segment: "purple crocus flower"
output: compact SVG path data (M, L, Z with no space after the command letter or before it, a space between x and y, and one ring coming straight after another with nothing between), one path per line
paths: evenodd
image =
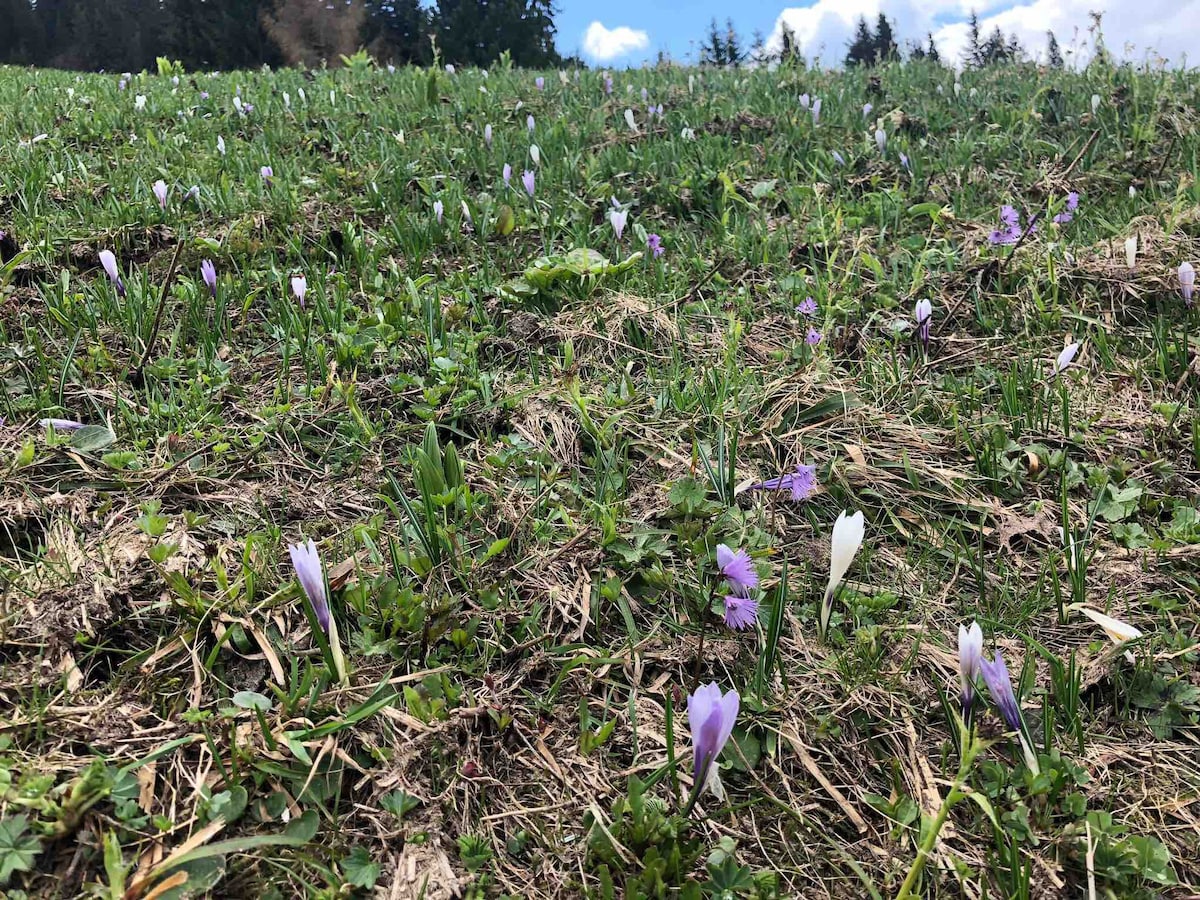
M531 134L535 131L535 120L532 114L528 114L526 123L528 132Z
M1037 757L1028 741L1020 707L1014 693L1008 671L1001 654L997 651L993 660L980 659L980 672L993 700L1010 730L1016 733L1028 768L1037 775L1039 771Z
M611 94L613 90L613 80L611 76L604 76L604 90L605 94Z
M1072 191L1068 193L1064 210L1055 215L1053 219L1054 223L1062 225L1073 221L1073 213L1078 209L1079 197L1078 192Z
M609 219L617 241L620 241L626 226L628 217L628 211L614 209L609 211Z
M1178 277L1182 296L1185 302L1189 307L1192 305L1195 282L1195 271L1193 266L1190 262L1184 261L1178 268Z
M758 602L753 599L728 594L724 601L724 622L727 627L736 630L742 630L752 626L757 622L758 608Z
M822 105L822 100L816 97L811 108L811 114L814 128L819 124Z
M651 233L647 235L646 242L647 249L650 251L655 259L661 257L665 251L665 249L662 244L662 237L656 233Z
M545 80L543 76L538 76L535 80L535 86L538 91L544 91L545 87Z
M99 259L108 277L116 289L119 296L126 297L126 289L120 274L114 254L110 251L104 250L99 252Z
M809 317L816 314L818 310L818 306L815 300L811 297L805 297L807 298L795 307L795 313Z
M310 538L305 544L289 545L288 549L297 577L321 628L328 636L330 629L330 610L322 565L316 546Z
M810 95L807 93L802 93L799 98L799 102L802 108L806 109L806 110L810 108Z
M918 335L924 347L928 348L932 315L932 305L930 300L926 299L922 299L917 301L915 308L915 317Z
M862 111L863 118L866 119L870 114L873 108L872 104L868 102L864 104Z
M812 346L819 344L822 339L821 333L815 328L810 326L805 336L805 341L807 345Z
M505 185L509 186L512 174L512 169L511 164L505 163L502 170L502 175Z
M51 428L56 431L65 432L72 432L77 431L85 427L83 423L77 421L58 418L43 418L38 421L39 427L46 428Z
M735 552L725 544L719 544L716 550L717 563L722 575L736 594L743 596L758 585L758 574L748 553L744 550L740 549Z
M272 166L265 165L260 168L260 175L262 179L267 185L269 188L272 184L274 175Z
M881 129L877 128L874 133L875 142L880 153L882 154L886 153L887 141L887 134Z
M691 731L694 757L694 777L697 791L706 782L710 768L719 756L730 736L739 711L740 699L736 691L732 690L723 695L716 682L698 687L687 699L688 723Z
M201 101L206 101L211 98L209 92L205 91L200 91L199 97Z
M152 189L161 209L165 211L167 203L168 193L168 187L164 181L160 179L154 183Z
M444 203L440 199L433 202L433 209L438 226L442 225L444 213Z
M522 174L522 182L525 189L530 198L534 197L536 184L535 175L531 170L524 170Z
M840 152L836 150L831 151L831 155L834 160L839 166L844 167L846 163L844 158Z
M302 309L305 308L305 297L307 290L307 286L306 277L302 274L292 277L291 282L292 291Z
M217 293L217 273L214 265L210 260L206 259L201 262L200 269L203 281L208 287L212 296L215 298Z
M899 155L899 159L901 164L903 168L911 174L911 169L909 159L906 154L902 152Z
M974 621L969 628L960 625L958 634L959 668L961 691L961 703L964 722L970 723L975 693L975 683L980 673L982 654L983 634L979 625Z
M790 490L793 501L799 502L808 498L816 488L816 466L798 463L794 472L751 485L750 490Z

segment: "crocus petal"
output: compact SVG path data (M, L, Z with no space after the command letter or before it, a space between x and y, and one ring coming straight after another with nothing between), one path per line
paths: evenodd
M86 426L82 423L77 421L58 418L43 418L38 421L39 427L46 428L52 428L57 431L68 432L78 431Z
M1074 342L1066 346L1059 354L1055 362L1052 375L1056 375L1060 373L1072 363L1079 349L1079 342Z
M1133 626L1114 618L1081 605L1078 610L1101 627L1109 638L1117 645L1143 636L1143 632Z
M289 554L298 579L322 630L328 634L330 629L330 611L325 586L323 570L318 552L313 541L309 539L305 544L288 546Z
M863 542L865 529L863 512L861 510L851 515L844 510L839 516L834 525L831 541L831 551L830 574L825 595L831 597L844 577Z

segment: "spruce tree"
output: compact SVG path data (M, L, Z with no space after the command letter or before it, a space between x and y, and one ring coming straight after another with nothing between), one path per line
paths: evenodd
M873 55L876 62L886 62L893 61L899 58L899 49L896 43L891 24L882 12L878 15L873 45Z
M1048 46L1047 50L1049 67L1056 69L1062 69L1064 66L1064 62L1058 42L1053 31L1047 31L1048 41Z
M849 46L845 60L845 65L850 66L865 64L869 65L873 60L873 53L875 40L865 18L860 16L856 28L855 36Z
M966 66L977 68L984 66L984 58L978 16L973 9L968 19L968 41L963 53L963 61Z

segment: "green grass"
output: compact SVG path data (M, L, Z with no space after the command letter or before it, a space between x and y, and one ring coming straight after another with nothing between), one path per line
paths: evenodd
M616 73L610 97L598 72L548 73L541 93L531 72L350 69L132 78L0 68L0 223L17 255L0 268L1 465L0 884L14 896L248 896L539 897L1188 897L1200 886L1200 707L1198 315L1180 300L1175 267L1200 255L1196 75L1126 68L1044 73L1023 65L962 74L913 64L863 72L656 70ZM1040 771L1034 774L982 687L967 762L958 725L957 627L975 619L1009 664ZM739 720L720 762L726 798L695 794L686 694L709 680L741 694ZM760 572L758 629L724 627L717 544L748 548ZM816 637L834 522L841 510L865 512L866 539L835 599L827 642ZM286 546L309 537L322 556L337 633L322 632L291 570ZM748 485L814 464L819 490L802 502ZM988 244L1004 203L1039 221L1017 248ZM1137 626L1145 635L1117 649L1079 604ZM933 300L932 338L924 350L911 327L916 300ZM101 249L116 253L128 294L121 298L97 262ZM1068 341L1082 343L1074 364L1055 378L1050 366ZM614 196L630 213L620 242L607 219ZM1082 198L1070 224L1050 224L1072 189ZM36 425L47 416L87 423L72 435ZM796 100L804 91L823 100L819 126ZM199 276L205 258L220 274L215 298ZM1137 266L1126 267L1124 240L1139 235ZM165 211L151 192L159 178L171 188ZM302 273L309 287L302 307L289 286ZM645 102L664 104L665 122L648 121ZM808 296L820 307L810 321L794 310Z

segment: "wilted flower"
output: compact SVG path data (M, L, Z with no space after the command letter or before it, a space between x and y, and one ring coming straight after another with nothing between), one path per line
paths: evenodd
M648 89L645 87L641 87L641 98L643 102L648 101Z
M120 274L114 254L108 250L99 251L99 259L108 277L115 287L119 296L126 297L126 289Z
M1009 728L1017 734L1027 766L1035 775L1040 771L1036 755L1027 740L1021 711L1013 690L1010 677L1001 654L997 651L993 660L980 659L980 670L984 681L996 705Z
M812 346L819 344L822 339L822 335L815 327L809 326L805 336L805 341L807 345Z
M1078 192L1072 191L1067 194L1065 207L1061 212L1055 215L1053 219L1054 223L1062 225L1071 222L1073 218L1073 213L1078 209L1079 197Z
M740 699L736 691L731 690L723 696L716 682L700 687L687 698L688 722L693 742L695 791L699 791L705 784L712 784L714 792L719 792L718 782L713 785L709 775L716 770L713 765L730 737L739 711Z
M744 550L734 551L725 544L719 544L716 551L717 562L720 572L735 593L743 596L758 585L758 574L748 553Z
M214 265L210 260L206 259L201 262L200 269L203 281L208 287L213 297L215 297L217 292L217 273Z
M488 148L492 147L493 137L493 129L490 123L484 126L484 139L485 143Z
M757 622L758 602L754 599L729 595L724 598L724 613L723 618L727 627L736 630L741 630L751 626Z
M442 201L439 199L434 201L433 205L433 209L437 222L439 226L443 223L444 205Z
M152 188L154 194L159 204L161 209L165 211L168 197L168 187L164 181L160 179L155 182Z
M609 219L616 238L620 242L627 223L628 215L628 211L614 209L609 211Z
M915 318L919 339L927 349L929 340L932 315L932 305L930 300L926 299L922 299L917 301L915 308Z
M464 199L461 203L461 208L464 224L464 230L471 230L473 223L472 216L467 202Z
M1194 268L1190 262L1184 261L1178 268L1178 276L1182 297L1187 305L1191 307L1195 282L1195 272Z
M272 184L274 175L272 166L265 165L260 168L260 175L262 179L267 185L269 188Z
M506 186L509 185L512 174L512 166L506 162L502 170L502 177Z
M793 501L799 502L808 498L816 488L816 466L798 463L795 472L754 484L750 486L749 490L790 490Z
M662 244L661 236L656 233L651 233L647 235L646 242L647 249L652 253L653 258L657 259L663 255L665 249Z
M1059 374L1072 363L1077 353L1080 346L1078 342L1073 342L1064 347L1058 356L1054 364L1051 375L1052 377Z
M535 121L533 115L528 114L526 123L528 132L531 134L535 131Z
M68 432L78 431L86 426L82 423L77 421L58 418L43 418L38 421L39 427L46 428L53 428L55 431Z
M831 539L830 575L823 598L818 627L820 637L824 641L832 611L833 599L838 588L863 542L865 531L863 512L859 511L852 515L843 511L835 522Z
M535 86L538 91L543 91L545 87L545 80L543 76L539 76L535 78Z
M802 302L795 307L795 313L809 317L815 315L818 311L818 303L811 297L807 297Z
M331 616L322 564L314 542L310 538L305 544L289 545L289 554L298 579L320 627L328 635L330 631Z
M886 134L882 129L876 128L874 135L875 141L878 149L881 154L886 152L887 140Z
M291 277L291 284L292 292L303 309L305 306L305 298L307 290L307 284L306 277L302 274Z
M536 181L534 172L528 170L524 170L522 176L522 182L525 189L530 198L534 197Z
M983 633L979 625L974 621L968 629L960 624L958 636L959 668L961 691L961 705L964 722L969 724L973 707L975 691L975 683L980 671L982 656Z

